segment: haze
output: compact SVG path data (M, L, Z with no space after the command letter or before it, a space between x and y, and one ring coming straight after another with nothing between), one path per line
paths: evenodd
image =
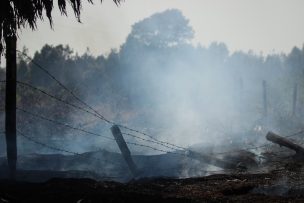
M182 11L185 16L190 20L190 24L195 31L195 38L194 42L207 46L214 41L222 42L226 43L230 51L242 50L246 52L251 50L258 54L280 53L281 52L288 53L295 46L302 47L304 40L304 29L303 24L304 14L303 10L304 6L304 1L298 0L227 0L223 1L215 0L189 0L185 1L179 0L128 0L117 7L110 1L104 1L102 5L96 0L94 6L87 3L83 4L82 20L82 24L77 23L71 10L66 17L61 18L58 9L54 9L54 29L50 33L50 27L46 20L38 24L38 30L23 29L20 34L19 49L24 46L28 47L31 55L45 44L68 44L76 51L81 54L85 52L88 48L93 55L108 54L112 48L118 49L120 45L124 43L131 29L131 25L140 20L151 15L156 12L160 12L170 8L176 8Z

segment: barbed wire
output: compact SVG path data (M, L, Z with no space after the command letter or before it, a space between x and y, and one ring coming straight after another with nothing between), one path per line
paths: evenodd
M88 104L77 96L76 94L67 87L61 82L53 75L46 69L42 67L39 63L35 62L34 59L29 56L25 53L18 50L16 51L21 54L30 60L31 64L32 63L41 70L45 73L52 79L61 87L71 95L79 102L83 105L85 106L94 112L98 115L102 117L106 122L108 120L101 115L101 114Z
M93 132L87 131L83 129L75 127L53 120L31 112L27 111L23 109L17 108L18 110L22 111L31 115L54 123L60 125L71 128L72 129L81 131L85 133L102 137L104 137L111 140L115 140L115 139L107 137L104 136ZM251 150L267 147L273 145L271 144L265 144L263 145L245 148L244 149L234 150L225 151L225 152L212 153L212 155L220 155L233 153ZM166 150L164 150L153 147L147 145L139 144L131 142L127 142L127 144L143 147L149 148L154 150L156 151L168 153L184 155L183 153L178 153ZM154 141L145 139L129 133L121 133L124 135L130 136L145 141L161 145L173 150L177 150L175 149L170 147ZM284 137L290 137L298 135L302 133L304 133L304 129L286 136ZM185 150L188 151L188 150L189 149Z
M177 149L187 150L187 148L185 147L179 146L175 144L173 144L169 142L159 140L148 134L137 130L135 130L126 126L119 124L115 124L118 126L125 129L129 130L133 132L137 132L136 133L144 135L156 141L157 142L161 143L165 145L169 145L176 148Z
M37 67L45 73L67 92L83 106L87 107L86 108L73 104L62 99L52 95L41 89L29 84L17 80L17 84L21 84L22 86L31 88L44 94L45 95L72 107L92 115L97 118L102 120L109 124L118 126L127 130L149 137L151 139L146 139L131 133L127 133L123 132L122 134L151 143L160 145L169 149L175 150L180 149L189 151L184 147L173 144L169 142L159 140L149 134L112 121L103 116L103 115L79 97L71 90L62 83L54 76L47 70L37 63L30 57L24 53L17 50L17 51L25 56ZM75 127L43 116L36 114L20 108L16 108L23 112L44 120L46 120L55 124L70 128L71 129L80 131L88 134L97 136L105 138L111 140L115 141L115 139L96 133L88 131L84 129ZM18 134L30 141L45 147L53 150L71 154L76 155L81 155L79 153L64 149L48 145L48 144L38 141L31 137L24 134L17 129ZM182 153L174 151L170 151L161 149L147 145L131 142L126 142L127 144L142 147L148 148L156 151L161 152L180 155L190 158L186 153ZM240 152L246 150L253 150L263 148L272 145L270 144L264 144L259 146L250 147L238 150L232 150L224 152L213 153L212 155L230 154L231 153ZM304 133L304 129L294 133L284 137L292 137ZM0 81L2 84L6 81ZM6 132L0 132L1 134Z
M35 113L33 113L24 109L17 107L16 109L22 112L38 118L44 120L51 122L57 125L59 125L75 130L80 131L84 133L93 135L101 137L107 139L111 140L115 140L114 138L108 137L103 135L88 131L84 129L72 126L68 124L57 121L40 115Z
M96 136L105 138L110 140L115 141L115 139L113 138L107 137L100 134L88 131L87 130L75 127L68 124L63 123L58 121L53 120L45 117L28 111L20 108L16 108L20 111L29 114L33 116L41 119L46 120L55 124L64 126L68 128L70 128L74 130L81 131L81 132ZM181 153L179 153L166 150L161 149L147 145L137 143L126 141L127 144L136 146L143 147L151 149L155 151L169 153L173 154L177 154L184 155Z
M45 148L55 151L62 152L74 155L81 156L85 154L86 153L81 153L69 150L63 149L64 148L55 147L40 141L38 141L34 138L24 134L24 133L17 129L17 133L21 136L30 141ZM94 160L102 162L103 160L100 159L95 157L89 157ZM104 161L107 161L109 163L113 164L117 164L112 161L109 161L108 159Z
M295 137L293 136L299 135L304 133L304 129L302 129L299 131L286 136L284 137Z
M304 133L304 130L300 130L302 131L299 131L290 135L284 137L290 137L298 135ZM282 150L275 151L272 153L279 153L286 152L286 148L284 151L284 149ZM304 140L303 140L299 142L297 142L297 145L301 145L304 144ZM293 141L295 142L294 139ZM290 150L292 150L291 148Z
M34 113L18 107L16 109L22 112L30 115L34 117L54 123L54 124L63 126L74 130L81 131L81 132L97 136L105 138L111 140L116 140L113 138L109 138L111 137L104 136L100 134L85 130L85 129L72 126L68 124L57 121L46 117L42 116L39 114ZM130 134L126 133L121 133L124 135L130 136L144 141L149 142L156 144L161 145L170 149L175 150L176 150L175 148L171 148L168 146L160 144L162 143L155 142L155 141L142 138L135 135Z
M86 133L93 135L99 136L103 136L102 135L95 133L91 132L81 129L56 121L53 120L30 112L23 109L17 108L19 110L29 114L36 117L52 122L56 124L63 125L63 126L71 128L75 130L79 130ZM125 142L128 144L137 146L142 147L144 147L152 149L156 151L167 153L176 154L188 157L188 158L192 158L183 153L181 153L164 150L146 145L136 143L132 142ZM237 150L232 150L224 152L214 153L211 155L216 155L229 154L233 153L238 152L249 150L257 149L269 146L271 146L271 144L265 144L263 145L257 146L243 149ZM124 133L121 134L126 135L127 135L138 138L139 139L144 139L142 140L147 141L151 142L151 140L147 140L132 134ZM303 130L297 132L287 136L285 137L289 137L297 135L304 132ZM115 140L115 139L107 137L108 139Z
M74 108L81 111L92 115L96 117L97 118L101 118L98 115L92 112L91 112L84 108L71 103L66 101L51 94L42 89L39 88L27 83L21 81L17 81L17 84L21 85L21 86L30 88L43 94L49 97L62 103L66 105Z
M123 135L129 136L143 141L149 142L163 146L169 149L176 150L176 148L171 147L167 145L157 142L153 140L146 139L133 134L127 133L122 132L122 136Z
M18 109L24 112L48 121L61 125L68 127L75 130L79 130L86 133L98 136L106 137L99 134L91 132L78 128L71 126L67 124L61 123L57 121L52 120L44 117L37 114L32 113L23 109L17 108ZM244 151L257 149L267 147L272 145L270 144L266 144L258 146L250 147L238 150L232 150L223 152L213 153L211 154L214 155L220 155L232 153L240 152ZM165 145L162 145L162 143L155 142L152 140L148 140L132 134L128 133L122 133L123 135L127 135L135 138L140 139L144 141L149 141L149 142L161 145L171 149L176 150L176 149L170 147ZM173 153L174 154L176 152L173 152L165 150L158 149L150 146L140 144L129 142L127 143L129 144L144 147L145 147L161 152L169 153ZM304 129L286 136L284 137L291 137L304 133ZM108 139L115 140L115 139L107 137L106 138ZM177 154L182 154L180 153L176 153ZM187 149L186 149L187 151L189 150Z
M53 150L55 150L63 152L70 153L76 155L81 155L78 153L63 149L51 146L42 142L40 142L30 137L25 135L18 130L17 130L19 134L20 134L24 137L33 142L35 142L35 143ZM174 154L179 155L181 155L188 158L193 159L185 153L180 153L168 151L159 149L149 146L136 143L128 142L126 143L128 144L143 147L147 147L154 150L162 152ZM254 147L255 149L258 148L263 147L266 145L262 145L260 146ZM295 133L291 135L298 134L299 134L299 132ZM227 153L232 153L232 151L228 151L230 152L224 152ZM248 148L247 148L245 149L248 150L250 149ZM253 149L254 148L250 148L251 149ZM216 153L219 154L221 153ZM239 149L238 151L240 151ZM221 154L223 154L222 152Z
M148 134L144 132L137 130L131 128L121 124L116 123L112 121L111 121L105 117L99 112L86 102L81 99L72 91L61 82L53 75L51 73L38 63L32 58L25 53L19 50L16 51L21 54L30 60L31 64L32 63L41 70L45 73L52 79L60 86L76 99L79 102L88 108L92 111L99 116L100 119L110 124L119 126L119 127L138 133L146 136L154 140L163 144L169 145L175 147L179 149L187 149L184 147L180 146L167 142L159 140Z
M17 129L18 134L19 134L23 137L24 137L29 140L35 143L50 149L57 151L59 151L76 155L82 155L79 153L75 152L60 148L51 146L43 142L38 141L33 138L26 135L19 130ZM179 155L186 156L185 154L181 153L173 152L156 148L149 146L141 144L130 142L126 142L127 144L142 147L149 148L156 151L161 152L173 154Z
M226 151L224 152L214 153L214 154L218 155L232 153L245 151L257 149L263 148L274 145L272 144L265 144L257 146L241 149L239 150ZM285 137L289 138L287 137L293 137L300 134L304 133L304 130L300 130L296 132L283 137L287 138Z
M83 112L93 115L95 117L104 120L100 116L95 113L91 112L84 108L68 102L51 94L46 92L46 91L36 87L30 84L24 82L18 81L17 80L17 84L21 84L19 85L30 88L43 94L51 98L67 105ZM155 141L164 146L166 145L171 145L175 146L173 144L169 144L169 143L153 139L156 140ZM111 124L113 125L117 125L116 123L112 122ZM119 128L120 127L122 126L118 124ZM186 150L186 148L182 148L185 150ZM169 149L170 146L168 146ZM172 146L171 148L173 148ZM176 148L175 150L177 150Z
M76 130L89 134L105 138L111 140L116 140L113 138L107 137L100 134L88 131L81 128L74 127L68 124L63 123L58 121L52 120L54 119L47 118L38 114L33 113L23 109L17 107L17 110L28 114L35 117L51 122L58 125L62 125L63 126L71 129ZM121 133L123 134L138 138L139 139L146 141L151 142L158 144L160 144L159 143L139 137L125 133ZM130 144L135 145L136 143L127 142ZM143 146L148 147L145 145L137 145L139 146ZM164 150L163 150L162 152L169 152ZM154 148L152 149L159 150L155 148ZM174 150L176 149L172 148L170 149L174 149ZM166 145L165 147L167 147Z
M155 151L162 152L170 154L173 154L182 156L190 158L190 157L187 156L186 153L180 153L172 151L165 150L153 147L146 145L136 143L132 142L126 141L126 143L132 145L136 146L149 148Z
M24 137L29 140L35 143L50 149L57 151L59 151L76 155L80 155L80 153L74 152L67 150L51 146L42 142L38 141L31 137L27 136L19 130L17 128L17 132L23 137ZM147 147L156 151L167 153L173 154L186 156L186 154L174 152L158 149L153 147L136 143L130 142L126 142L126 143L131 145L143 147ZM0 132L4 134L6 132Z
M26 135L19 130L17 128L17 133L21 136L32 142L42 146L49 149L62 152L71 154L76 155L80 155L80 153L74 152L64 149L59 148L52 146L49 145L42 142L38 141L33 138Z
M71 95L79 102L83 105L87 107L89 109L94 112L93 115L106 122L113 125L116 125L122 128L141 134L146 136L156 141L151 143L156 143L169 148L174 149L176 148L179 149L187 150L187 148L176 145L168 142L162 141L159 140L148 134L144 132L139 131L123 125L116 123L105 118L101 113L96 110L91 106L80 98L72 91L61 82L53 75L46 69L25 53L21 51L17 50L17 52L21 54L27 58L28 60L45 73L52 79L60 86ZM265 145L258 146L244 149L242 150L251 150L261 148L268 146L269 146L269 144L265 144ZM140 137L130 133L125 133L125 135L132 136L132 137L146 141L148 139L142 138ZM304 132L304 130L301 131L285 137L291 137L300 134ZM233 151L216 153L217 154L221 154L230 153L238 151L243 151L241 150L237 150ZM80 107L77 107L80 111L80 109L89 113L89 111L92 115L92 112ZM76 107L76 105L70 104L68 105L72 105ZM172 146L174 147L169 147L166 145ZM46 94L46 95L51 96L50 94ZM0 82L4 82L6 81L2 81ZM46 93L45 91L42 93ZM25 85L24 82L23 85Z
M58 125L62 125L63 126L71 129L80 131L88 134L106 138L110 140L115 140L114 138L106 137L102 135L92 132L79 128L63 123L45 117L28 111L20 108L17 108L17 110L21 111L35 117L51 122ZM132 142L125 142L128 144L137 146L144 147L152 149L156 151L168 153L183 155L186 155L182 153L173 152L165 150L160 149L146 145L136 143ZM228 151L224 152L214 153L211 155L217 155L226 154L244 151L245 150L249 150L261 148L267 146L271 145L270 144L266 144L264 145L258 146L244 149L240 150ZM147 140L132 134L125 133L121 133L124 135L128 135L134 137L138 139L142 139L142 140L151 142L151 140Z
M189 150L185 148L175 145L171 143L158 140L151 136L147 134L137 130L135 130L126 126L110 121L106 119L100 114L97 111L93 113L82 107L72 104L54 96L50 94L45 91L26 83L18 81L17 83L21 84L21 85L29 87L42 93L56 100L83 111L92 115L109 123L114 125L118 125L118 126L134 132L136 132L145 135L156 141L149 140L150 142L159 144L168 148L176 150L175 148L167 146L168 145L169 145L185 150ZM238 150L228 151L224 152L214 153L214 155L226 154L230 153L239 152L246 150L250 150L257 149L265 147L270 146L270 144L264 144L266 145L257 146ZM162 150L154 148L150 146L134 143L129 142L129 144L151 148L151 149L159 151L169 153L173 153L170 151ZM124 133L125 135L132 136L132 137L146 141L148 141L147 139L143 138L140 137L133 134L128 133ZM303 133L304 131L304 130L302 130L297 132L290 135L284 137L290 137L298 135ZM61 82L57 80L60 84L64 86ZM6 81L2 81L0 82L4 82ZM76 95L75 96L79 99ZM64 124L62 125L67 125L65 124Z
M18 129L17 128L17 133L21 136L30 141L36 144L51 150L67 153L74 155L80 156L84 155L81 153L72 151L56 147L50 145L40 141L38 141L32 137L26 135ZM209 173L217 173L222 172L229 171L229 169L226 169L222 170L218 170L214 171L202 170L202 172ZM90 157L90 158L95 160L103 162L101 161L104 161L100 159L95 157ZM112 161L109 163L113 164L117 164ZM135 143L134 143L132 143L140 146L142 145ZM177 153L172 153L173 154L175 154L182 155ZM153 149L152 147L151 149ZM187 158L189 158L188 156ZM106 161L108 161L107 159Z

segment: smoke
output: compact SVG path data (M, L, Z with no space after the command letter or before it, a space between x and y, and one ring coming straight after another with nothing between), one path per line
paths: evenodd
M303 74L301 65L294 67L304 58L303 51L297 48L288 55L279 54L264 56L249 52L230 52L227 46L223 43L215 42L208 46L192 44L194 33L185 16L179 10L168 10L161 13L157 13L133 25L132 30L125 42L118 51L112 51L108 56L92 57L87 53L82 56L72 55L68 47L59 46L55 47L48 46L35 54L42 64L47 64L50 71L71 87L75 88L87 102L109 119L134 129L142 131L157 139L205 153L219 152L255 146L265 143L264 135L269 130L285 134L295 131L304 126L299 121L303 116L303 111L300 106L303 101L302 91L303 84L299 74ZM33 136L42 139L38 134L44 134L44 138L49 137L48 144L79 153L104 149L114 152L120 152L114 140L106 140L101 137L95 137L71 130L60 131L52 128L51 124L45 122L36 124L35 132L29 132ZM112 138L110 130L111 124L104 122L82 112L66 111L66 117L63 121L88 130ZM34 148L36 153L54 153L54 151L34 144L20 138L19 145L22 153L31 153ZM35 68L28 62L27 67L29 73L24 78L37 84L43 86L45 82L44 77L33 72ZM164 152L141 146L129 145L132 154L160 154ZM162 150L171 150L157 144L125 136L127 142L135 142ZM293 103L293 86L298 83L298 95L296 103L296 117L292 115ZM189 168L185 167L182 171L183 176L200 175L205 172L198 171L194 172ZM66 96L67 92L58 91L54 84L46 86L70 101L72 98ZM66 109L58 104L52 106L44 113L52 113L52 108L61 111ZM59 61L47 52L59 54L63 50L64 56ZM123 132L136 134L147 139L147 136L122 128ZM31 131L31 124L27 123L24 127Z
M65 77L58 70L59 77L80 88L78 92L83 92L86 97L86 101L99 110L106 118L145 132L156 138L186 147L196 145L200 143L204 146L212 145L217 146L234 143L240 147L245 146L249 143L258 144L265 141L263 135L268 130L286 133L292 131L296 124L285 123L282 127L282 121L291 115L293 85L300 82L293 79L291 67L287 62L291 57L284 55L275 55L263 56L252 53L235 52L231 53L224 43L214 42L209 46L199 45L195 46L191 44L194 36L194 32L185 16L178 10L172 9L153 15L134 24L131 32L124 43L118 51L114 51L107 57L91 58L88 53L74 61L86 65L90 70L89 75L85 69L69 67L70 63L62 65L69 69L68 73ZM70 149L83 152L101 148L118 150L115 144L99 138L88 138L84 136L76 136L66 146ZM112 137L109 128L112 126L100 121L92 121L96 118L72 111L71 116L72 123L77 125L89 121L89 129L107 136ZM132 148L135 154L152 153L153 150L137 147ZM69 71L74 69L73 74L79 73L71 77ZM92 60L96 69L89 64ZM130 141L137 141L132 138L126 137ZM263 80L267 84L263 90ZM70 52L62 48L66 54ZM297 115L302 116L301 111ZM77 84L81 80L81 85ZM72 134L76 132L66 132ZM97 76L102 78L93 78Z
M255 124L260 120L264 118L262 81L265 78L267 82L267 105L268 111L273 111L271 92L288 85L280 82L274 83L273 74L266 78L263 74L258 75L260 70L264 65L264 59L259 56L253 56L258 63L253 67L258 71L246 71L241 69L249 69L248 65L240 61L236 65L231 62L235 56L226 54L223 58L219 58L218 54L212 54L213 49L221 49L222 44L215 43L215 47L204 48L192 47L190 52L184 47L180 47L178 51L171 48L165 52L151 51L147 48L149 52L146 56L140 57L144 62L133 61L122 68L129 71L129 67L136 67L136 72L131 75L126 75L126 80L124 90L130 93L130 102L134 111L140 112L138 120L145 120L144 124L128 121L131 126L135 126L139 128L158 129L157 138L169 141L179 145L190 146L199 143L204 143L217 144L223 142L222 144L226 143L226 138L233 137L234 141L241 139L245 139L246 135L254 133L260 125L270 128L273 124L271 120ZM203 51L205 51L209 54L205 57ZM227 52L226 47L220 51ZM155 134L152 129L149 133ZM280 97L280 92L275 96ZM284 107L281 111L287 111ZM242 73L235 73L242 70ZM282 94L281 97L286 96Z

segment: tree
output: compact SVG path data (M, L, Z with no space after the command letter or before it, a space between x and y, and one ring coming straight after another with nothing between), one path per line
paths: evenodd
M44 11L52 27L53 21L52 23L53 0L0 0L0 53L1 55L6 48L6 93L5 110L6 112L5 125L7 148L7 156L10 174L10 178L15 179L17 157L16 134L16 78L17 72L16 55L17 29L29 25L30 28L34 30L37 28L37 20L43 20ZM82 5L82 0L58 0L58 6L62 15L67 15L66 8L66 4L69 2L76 17L80 23L80 16ZM121 1L119 0L112 0L117 4ZM88 0L88 2L93 3L92 0Z
M166 67L165 64L170 62L169 56L177 60L176 56L179 52L179 56L190 56L189 52L192 47L190 43L194 36L194 32L192 28L189 24L189 20L185 18L181 11L176 9L171 9L158 13L154 14L132 25L131 33L129 34L125 43L121 47L119 54L121 68L128 67L128 72L125 73L124 79L129 77L134 78L133 74L140 75L142 70L147 76L149 70L154 71L159 67L155 66L161 63L162 67ZM155 62L153 70L148 68L153 66L152 62ZM136 81L132 80L132 84Z
M127 42L130 42L134 41L138 42L143 45L147 46L151 46L161 48L170 47L186 43L190 41L194 37L194 32L190 25L188 21L179 10L175 9L171 9L160 13L157 13L136 23L132 26L132 30L128 37Z

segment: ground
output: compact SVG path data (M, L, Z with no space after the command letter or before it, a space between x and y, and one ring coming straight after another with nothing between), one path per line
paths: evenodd
M221 156L203 156L203 161L194 160L170 153L166 154L149 156L137 155L133 156L141 175L135 180L131 178L128 168L120 154L106 151L88 152L78 155L69 156L60 154L34 154L19 156L19 169L17 175L17 181L13 182L5 179L8 175L5 157L0 158L0 203L29 202L62 202L66 203L123 202L203 202L304 202L304 165L303 154L294 152L289 149L273 145L255 154L251 152L240 150ZM215 164L211 159L224 160L236 164L234 169L223 166L223 170L206 170L210 164ZM207 160L209 164L203 163Z
M277 169L267 173L255 173L219 174L201 177L183 179L165 178L161 178L141 179L123 183L104 181L97 181L90 179L67 179L57 178L41 183L17 182L12 182L5 180L0 181L0 203L13 202L67 202L82 203L105 202L189 202L287 202L304 202L304 173L297 163L293 163L285 166L285 168Z

